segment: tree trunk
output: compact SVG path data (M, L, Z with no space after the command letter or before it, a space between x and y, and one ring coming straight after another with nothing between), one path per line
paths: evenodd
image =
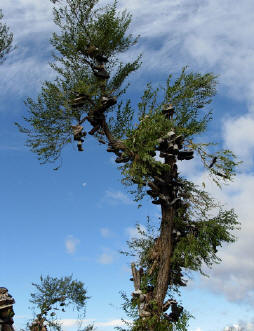
M161 251L159 267L156 286L155 291L155 299L158 305L159 312L162 312L162 306L167 292L169 280L170 266L170 260L172 249L171 236L173 223L174 213L174 207L169 207L161 203L162 217L160 231L161 247Z

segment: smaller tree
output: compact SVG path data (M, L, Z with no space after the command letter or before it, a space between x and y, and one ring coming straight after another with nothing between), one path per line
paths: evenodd
M15 47L12 46L13 38L13 33L9 32L9 27L7 27L7 25L2 23L1 21L3 17L2 11L0 8L0 64L4 62L6 56L9 52L15 48Z
M76 280L72 280L72 274L71 276L59 278L47 276L44 278L40 275L40 284L31 283L37 288L37 292L31 294L30 302L35 305L39 312L31 323L27 322L27 328L32 331L46 331L48 326L59 331L61 330L61 325L57 316L56 311L60 311L65 312L65 307L72 305L74 310L76 310L80 313L79 318L82 325L82 319L85 315L86 311L86 301L88 298L86 289L84 289L84 283ZM93 325L88 325L83 331L94 330Z

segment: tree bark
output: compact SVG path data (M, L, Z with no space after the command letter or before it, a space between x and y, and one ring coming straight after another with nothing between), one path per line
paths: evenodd
M170 261L172 249L171 235L172 233L174 213L174 207L169 207L161 203L162 218L160 230L161 247L161 251L159 267L156 286L155 291L155 299L158 305L159 312L162 312L162 308L165 297L167 292L169 280L170 266Z

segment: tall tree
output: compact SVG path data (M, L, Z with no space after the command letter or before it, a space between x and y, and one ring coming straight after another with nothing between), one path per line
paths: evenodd
M140 67L141 54L134 62L125 64L119 62L117 55L127 50L137 43L138 37L133 39L132 35L125 36L132 17L126 11L117 15L117 0L110 5L95 9L99 0L74 0L56 1L50 0L58 5L54 9L54 20L60 29L60 34L54 33L51 42L57 51L54 55L55 62L49 65L59 74L54 82L45 81L37 101L27 98L28 115L24 119L30 125L26 127L16 123L20 130L28 135L27 146L37 154L42 163L57 161L64 146L73 140L78 142L78 150L83 151L84 138L88 134L84 129L85 123L92 127L89 134L94 136L100 142L108 145L107 151L116 153L116 163L124 163L119 168L123 176L122 183L128 186L135 185L136 189L131 191L135 196L134 200L138 202L147 194L152 198L153 203L161 206L161 220L157 237L149 239L149 253L144 249L139 269L132 265L133 278L135 289L131 306L138 308L138 315L134 321L133 330L172 330L173 325L183 318L182 310L176 303L165 298L174 285L177 290L182 284L180 268L199 270L202 262L209 264L215 258L216 248L222 241L229 242L235 241L229 232L238 223L233 210L225 211L214 202L205 191L178 174L177 162L193 159L194 153L199 157L215 183L219 186L232 180L235 174L235 168L240 162L235 161L236 156L228 150L208 152L207 147L217 144L212 142L196 143L193 138L206 131L212 112L203 113L203 109L209 105L216 92L216 78L212 73L202 74L189 72L185 67L175 80L170 74L164 87L159 87L165 92L163 98L158 102L158 89L153 90L151 83L147 84L136 114L128 98L124 106L122 99L117 105L117 99L125 93L128 85L121 90L122 84L129 74ZM217 216L211 217L208 212L217 207L219 211ZM156 151L165 159L164 163L155 159ZM133 121L134 115L138 115L138 123L135 128ZM169 315L164 312L171 306L173 312ZM184 330L183 322L177 329Z
M5 59L7 54L12 50L14 49L12 45L13 41L13 33L10 32L9 29L6 24L2 23L3 16L2 11L0 8L0 63L3 63Z

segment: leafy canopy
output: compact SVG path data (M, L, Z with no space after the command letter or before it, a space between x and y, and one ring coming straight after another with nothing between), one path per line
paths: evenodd
M0 11L0 64L4 62L5 59L7 54L15 48L12 47L13 37L13 33L9 32L9 27L7 27L7 25L1 22L3 18L3 14L1 8Z
M101 101L102 94L120 96L125 93L129 84L121 90L121 86L130 73L137 70L141 65L141 54L135 61L124 64L118 60L117 55L125 51L131 46L136 44L139 36L135 38L131 34L125 35L131 21L131 15L124 10L120 15L116 10L117 4L116 0L110 5L100 8L94 8L98 1L72 0L65 0L66 5L54 9L54 21L59 28L60 33L54 33L50 41L57 52L53 54L55 62L50 64L58 75L54 82L45 81L41 92L36 101L28 97L25 103L28 108L28 114L24 119L28 126L28 128L16 123L20 131L28 135L27 145L38 157L43 163L54 162L59 159L63 147L72 141L73 132L71 126L83 121L87 114L97 108ZM96 65L86 52L89 45L97 47L99 53L108 58L105 68L111 75L111 79L106 83L94 76L91 65ZM122 108L123 103L118 104L116 126L119 125L119 116L125 118L131 118L129 100ZM83 106L75 110L70 106L78 92L87 95L87 100ZM113 111L117 106L111 106L106 112ZM94 135L99 138L99 134ZM123 119L122 124L126 123ZM111 121L115 122L113 117Z
M162 86L154 90L149 82L138 105L139 111L139 123L136 128L133 126L126 131L126 138L124 142L127 151L134 153L139 157L119 167L123 176L122 183L128 186L133 185L133 182L138 184L137 190L130 191L130 193L136 193L135 201L141 200L145 195L143 189L148 181L152 179L154 175L170 170L170 166L161 162L154 157L159 144L158 139L165 136L168 132L173 130L176 135L181 135L184 137L183 148L194 150L200 157L204 167L208 169L212 159L216 156L217 160L213 168L209 169L209 175L216 184L221 188L221 180L225 182L232 180L236 173L234 168L242 162L235 162L236 155L229 150L225 150L219 151L213 154L207 151L207 146L218 145L214 142L202 143L194 143L194 137L206 131L209 122L212 118L212 111L203 112L206 106L210 104L216 91L216 76L209 74L202 75L198 73L187 72L187 67L184 67L180 75L172 82L172 75L170 75L166 83L166 89ZM166 118L162 112L164 105L172 104L176 110L173 118ZM158 99L158 93L160 88L164 91L164 97L159 103ZM218 179L218 171L221 175Z
M80 311L84 317L85 316L86 302L89 298L82 282L76 280L72 280L72 275L60 278L48 276L44 277L40 276L40 284L31 283L36 288L37 292L31 293L31 297L30 302L36 306L39 311L38 318L42 318L47 321L48 325L58 330L61 330L61 326L57 320L55 311L60 309L64 312L64 307L73 306L75 310Z

